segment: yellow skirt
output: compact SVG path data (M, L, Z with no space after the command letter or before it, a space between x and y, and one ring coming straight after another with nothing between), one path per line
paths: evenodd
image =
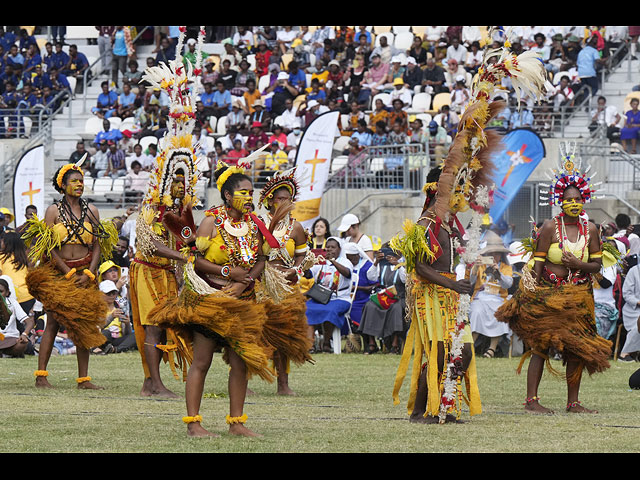
M77 285L74 278L68 279L51 263L44 263L28 272L25 279L30 294L41 302L47 315L51 315L57 322L65 328L69 337L76 347L82 349L89 349L103 345L106 340L100 331L104 326L108 312L108 307L103 295L99 290L95 282L89 282L84 288ZM77 267L77 275L82 275L82 270L88 266Z
M191 337L194 330L201 332L217 341L226 350L223 358L228 364L228 348L239 355L246 364L248 378L256 375L270 382L274 381L274 374L268 363L272 352L265 348L262 337L266 316L264 304L256 303L254 291L245 292L241 298L232 297L220 291L204 295L196 292L186 284L179 295L152 309L148 320L155 325L176 330L185 338Z
M164 303L171 298L177 298L178 290L175 274L171 270L133 261L130 266L129 273L130 305L137 347L141 357L145 378L149 378L150 374L144 347L146 339L144 326L154 325L149 321L149 316L152 309ZM182 379L185 380L193 357L191 345L186 339L170 328L165 331L166 335L166 345L156 345L163 353L163 361L169 364L175 378L179 380L178 370L182 370Z
M263 341L267 349L276 351L288 360L298 365L302 365L306 362L314 363L309 352L314 342L308 335L308 325L306 315L306 299L297 286L293 294L289 294L281 303L277 304L268 299L264 304L267 318L263 330Z
M427 384L429 393L426 414L436 417L440 414L441 397L444 392L443 380L438 368L438 343L443 342L446 354L451 346L451 335L455 328L460 294L452 290L424 281L414 275L407 281L407 303L410 326L397 372L393 392L394 405L399 403L399 392L407 372L412 354L413 359L410 392L407 407L409 415L413 410L424 356L427 361ZM457 385L456 398L462 398L469 407L472 416L482 412L477 380L475 356L471 347L472 358L464 376L464 383L466 390L466 397L462 393L462 380ZM473 344L472 334L468 322L463 331L462 342ZM460 403L455 406L456 415L460 416ZM454 279L454 274L440 273Z

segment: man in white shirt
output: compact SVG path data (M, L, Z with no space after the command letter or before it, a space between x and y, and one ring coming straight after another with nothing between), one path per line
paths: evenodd
M285 109L281 115L281 125L283 128L283 132L288 135L293 129L297 128L301 128L302 124L301 119L298 113L297 107L294 107L293 102L290 98L285 101Z
M142 170L146 171L150 171L154 167L155 161L152 157L144 153L141 144L136 144L133 148L134 153L125 159L126 164L127 172L131 172L131 167L133 162L135 161L139 162L142 167Z
M446 58L447 63L452 59L456 61L458 65L464 65L467 59L468 51L466 47L460 43L460 39L457 37L453 37L451 40L451 45L448 46L446 52Z
M616 107L612 105L607 105L605 96L599 96L597 102L597 107L591 110L590 114L591 116L591 124L588 129L593 132L599 125L603 125L607 130L607 138L611 139L612 135L619 130L618 124L619 124L621 118Z

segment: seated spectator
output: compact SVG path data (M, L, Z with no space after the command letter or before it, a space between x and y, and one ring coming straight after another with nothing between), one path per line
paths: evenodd
M362 84L362 89L370 91L371 96L374 96L383 91L387 78L389 70L389 63L383 63L379 54L373 53L370 59L371 63L368 70L365 72Z
M133 146L133 154L127 157L126 158L126 163L127 171L131 173L133 162L136 161L140 164L142 170L148 172L152 170L155 165L155 159L150 156L144 152L141 144L138 143Z
M25 58L20 52L16 44L10 46L7 52L4 57L4 61L6 62L6 65L10 65L14 67L17 65L23 66L25 62Z
M138 202L146 192L150 176L150 172L142 170L142 165L139 161L135 160L131 164L131 169L125 176L125 181L126 195L130 201L131 200Z
M510 337L511 333L508 324L496 321L495 313L507 297L507 290L513 285L513 272L506 256L509 251L504 245L502 239L492 231L486 231L484 240L488 243L480 252L481 263L471 271L471 282L475 285L471 303L469 315L474 342L478 340L480 335L489 338L490 343L489 347L484 353L484 357L492 358L496 355L499 342L505 335Z
M98 96L96 106L92 108L92 112L99 117L107 119L114 115L117 111L118 105L118 95L114 90L110 90L108 81L102 81L101 86L102 91Z
M92 157L90 153L86 150L84 142L85 141L79 140L76 145L76 149L72 153L69 158L69 163L76 163L86 154L87 156L85 160L85 165L91 165Z
M25 55L25 61L23 71L23 75L30 75L37 65L42 64L42 59L38 49L37 45L30 45Z
M107 119L103 119L103 130L99 132L94 138L93 142L94 146L98 146L101 142L103 140L118 142L122 139L123 136L121 131L119 129L111 128L111 122Z
M358 122L356 131L352 133L351 137L358 140L358 144L361 146L366 147L370 146L372 141L372 135L368 128L367 121L361 118Z
M213 94L213 102L211 107L211 115L219 119L229 114L232 107L232 97L230 92L226 89L224 80L220 79L220 77L216 83L216 90Z
M126 162L126 156L124 150L119 148L117 142L110 140L108 143L108 150L107 154L108 162L108 168L105 176L110 176L114 179L125 176L127 175Z
M237 99L232 102L231 110L226 116L224 120L225 121L227 130L231 127L235 127L238 131L244 134L246 130L246 120L244 112L242 108L242 102Z
M232 36L232 42L233 46L244 56L253 52L254 46L254 33L245 26L238 26L236 33Z
M291 132L292 129L301 127L301 119L298 113L298 107L294 105L293 101L290 99L285 100L285 108L280 116L280 124L285 135Z
M371 260L373 260L373 245L370 237L360 231L360 221L356 215L352 214L345 214L336 230L345 236L345 242L353 242L359 245Z
M473 75L476 74L479 68L482 64L484 52L480 49L480 44L477 40L471 43L465 62L464 60L464 66L465 70Z
M268 138L260 122L253 122L251 125L251 130L247 138L246 145L249 154L258 148L258 144L263 145L268 143Z
M255 78L247 80L246 85L247 89L242 96L244 100L243 107L244 114L248 116L255 112L254 103L261 99L261 94L256 87L256 82Z
M51 67L47 74L45 78L45 84L50 87L53 94L57 95L62 92L67 92L72 93L70 89L70 85L66 76L58 71L57 67Z
M389 352L395 354L400 354L402 350L402 343L406 332L405 321L405 310L406 306L405 297L406 270L400 263L401 259L391 248L386 247L375 253L374 264L379 269L378 288L364 306L358 332L363 335L365 348L364 354L371 354L379 351L375 339L384 339L385 343L389 345Z
M411 107L412 101L412 92L405 83L401 77L399 77L394 80L393 84L394 88L390 93L390 99L392 103L397 99L402 102L402 108L406 110Z
M122 297L119 292L117 283L112 280L106 279L100 282L99 288L103 294L110 311L106 320L102 333L105 338L105 343L99 347L93 349L91 353L98 354L107 354L118 353L128 351L136 348L136 340L128 313L122 307L119 301ZM102 277L112 276L103 274Z
M470 86L466 84L466 71L463 66L464 65L458 63L455 59L451 59L448 63L446 68L444 72L445 81L444 85L450 93L455 88L455 84L461 76L465 80L465 84L468 88Z
M281 30L277 30L276 35L276 41L277 47L280 53L283 54L287 53L291 48L292 42L296 39L297 33L293 28L293 26L283 26Z
M117 112L117 116L123 119L134 116L134 111L136 107L135 102L137 96L132 92L130 84L125 82L122 88L123 90L121 94L119 95L116 108Z
M387 127L387 122L380 120L375 123L375 130L371 137L371 146L380 146L388 144Z
M279 72L277 76L277 81L265 90L265 97L269 97L269 94L273 94L268 99L270 107L269 110L275 117L280 116L286 108L285 104L288 99L292 101L299 95L299 91L289 83L289 75L285 72Z
M265 170L270 171L278 171L285 170L289 162L289 158L281 143L274 139L270 144L270 150L268 154L265 158Z
M298 116L301 120L302 125L295 125L292 131L301 129L302 126L308 126L320 113L320 109L321 105L315 100L309 100L307 101L303 101L299 106Z
M392 131L396 130L394 126L399 121L401 125L401 131L406 132L408 129L408 114L404 107L404 102L400 99L395 99L392 103L392 109L389 115L389 122L391 130ZM390 143L394 143L391 140Z
M260 77L269 73L269 67L272 63L271 62L272 50L268 48L267 42L263 39L259 39L257 43L257 49L255 54L256 66L256 75ZM263 33L262 31L257 35L262 35Z
M253 104L254 111L250 114L247 123L251 125L257 122L261 124L265 131L269 131L271 127L271 118L269 112L265 108L264 101L261 99L256 99Z
M225 162L232 166L236 166L241 158L247 157L249 153L245 149L243 143L241 139L235 139L233 142L233 148L226 153L225 158Z
M54 51L51 55L49 67L48 72L50 72L52 68L55 68L59 71L63 71L66 67L69 62L69 56L63 49L63 44L59 41L54 44Z
M321 84L318 78L311 79L310 88L305 97L307 101L314 100L321 104L324 104L326 100L326 92L321 88Z
M421 68L417 65L416 59L411 56L407 58L407 64L402 78L406 87L412 92L412 94L419 90L421 86L423 78L423 72Z
M352 325L352 329L357 331L360 325L363 310L365 305L369 300L374 288L378 283L379 277L379 269L377 263L374 263L368 254L355 242L347 241L343 243L342 252L352 264L351 283L351 288L356 290L352 298L351 308L349 314Z
M449 45L446 50L446 55L443 63L446 63L447 67L449 66L450 62L455 60L457 65L464 65L467 59L468 53L468 49L464 45L460 43L460 38L456 36L452 38Z
M458 76L451 94L450 108L454 110L457 114L461 114L464 111L470 100L471 96L470 92L467 88L465 84L465 80L463 76Z
M275 141L279 142L281 150L282 149L286 148L287 144L287 135L285 134L281 125L277 124L273 126L273 130L272 134L268 137L268 143L272 144Z
M591 120L589 131L593 133L600 127L606 130L606 136L610 141L614 141L619 135L619 129L618 125L621 118L616 107L613 105L607 105L606 97L600 96L597 100L597 106L591 110L590 114Z
M230 90L232 95L240 97L244 95L244 93L248 91L248 82L253 80L254 84L256 80L256 76L254 71L250 70L250 66L248 61L244 58L239 62L238 69L239 69L235 77L235 83L232 89Z
M139 66L138 62L134 59L130 59L127 64L128 70L125 71L123 75L123 82L128 83L132 86L132 90L136 93L136 91L143 74L139 69L138 71Z
M160 41L160 47L155 58L156 64L163 63L168 65L170 60L175 60L176 56L176 45L172 43L168 37L163 37Z
M69 59L66 65L61 69L61 73L69 77L76 78L78 82L77 85L82 85L84 73L89 67L89 62L85 54L78 51L77 45L73 44L69 46L69 53L68 55Z
M30 340L29 335L35 324L33 317L28 315L19 304L15 292L15 288L11 279L4 274L0 280L0 355L16 358L24 357L25 353L32 349L32 345ZM21 332L18 326L18 322L24 325Z
M625 114L625 122L624 127L621 128L620 133L620 139L623 147L626 152L634 154L637 153L636 147L639 131L640 133L640 111L638 107L640 101L636 98L632 98L630 102L630 109ZM631 141L631 149L629 149L627 142Z
M447 91L448 91L446 84L445 71L441 66L437 65L434 58L428 58L426 67L423 71L422 91L433 95Z
M167 93L159 88L155 86L152 91L147 100L148 106L154 109L157 116L167 115L169 113L170 99Z
M240 140L244 146L243 135L239 133L236 127L232 126L227 130L227 134L222 137L219 137L219 140L222 146L224 152L228 152L234 148L234 144L236 140Z
M324 263L314 265L309 271L305 272L305 277L312 279L317 284L334 292L326 304L321 303L313 298L311 291L306 292L309 299L306 303L307 309L307 321L309 325L310 337L313 337L316 329L321 329L324 339L322 347L323 352L332 353L331 342L334 328L346 331L345 314L349 311L351 298L350 281L352 264L341 252L341 240L335 237L329 237L325 243L326 254Z

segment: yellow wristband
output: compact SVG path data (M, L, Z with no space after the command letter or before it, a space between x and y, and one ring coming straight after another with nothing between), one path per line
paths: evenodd
M229 415L226 416L226 423L230 425L237 424L242 424L246 423L248 416L245 414L239 417L232 417Z
M597 253L595 254L590 254L590 258L602 258L602 253Z
M534 257L534 261L539 262L545 262L546 260L545 258L539 257Z
M73 268L67 272L64 276L66 279L70 279L76 272L76 268Z
M95 275L88 269L84 269L83 272L91 281L95 281Z
M182 418L183 422L187 424L199 422L202 422L203 419L201 415L197 414L199 415L191 416L186 416Z

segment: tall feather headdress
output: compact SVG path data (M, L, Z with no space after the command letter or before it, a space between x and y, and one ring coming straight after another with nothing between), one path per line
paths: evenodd
M159 143L159 154L156 160L156 166L151 175L148 190L144 200L144 204L151 204L169 206L173 205L175 200L171 195L171 184L178 170L183 170L185 178L185 197L182 204L193 204L197 203L196 192L196 185L199 178L196 153L198 146L192 135L194 126L197 97L196 81L201 72L201 51L205 33L204 26L200 27L197 44L196 65L183 61L182 53L186 27L181 26L176 51L176 59L146 69L141 79L154 87L163 91L171 98L167 124L168 130Z

